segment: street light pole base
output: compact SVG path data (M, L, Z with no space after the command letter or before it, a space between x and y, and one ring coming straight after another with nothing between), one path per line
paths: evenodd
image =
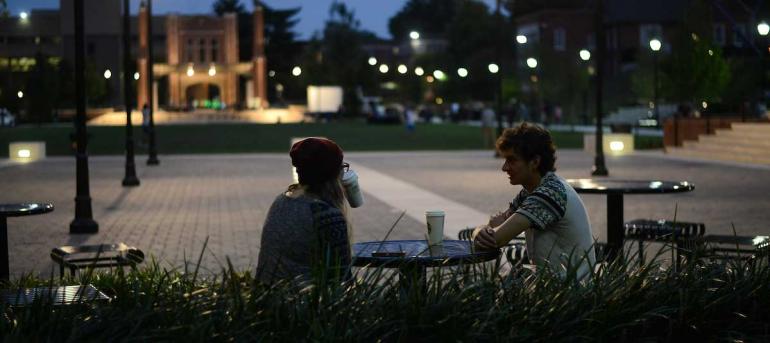
M93 219L89 218L75 218L70 225L70 234L89 234L98 233L98 224Z
M139 186L140 184L140 182L138 178L134 175L135 176L129 176L125 177L122 181L122 186Z
M150 156L147 161L147 165L159 165L160 163L160 162L156 156Z
M600 165L594 165L592 168L591 176L608 176L608 171L604 165L602 164Z

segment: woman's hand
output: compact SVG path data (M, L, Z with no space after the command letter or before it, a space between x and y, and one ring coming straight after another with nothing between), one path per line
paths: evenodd
M490 217L490 219L488 225L491 227L497 227L503 224L507 218L508 219L512 214L512 212L510 208L506 210L498 213Z
M498 248L497 243L495 236L495 232L492 228L487 225L483 225L478 227L474 230L473 236L473 240L475 245L480 248L487 249L494 249Z

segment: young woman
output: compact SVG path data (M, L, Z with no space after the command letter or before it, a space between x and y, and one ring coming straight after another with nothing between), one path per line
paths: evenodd
M341 184L341 175L347 167L343 162L343 152L337 144L330 140L322 138L308 138L294 144L290 151L290 156L299 178L299 183L290 185L286 191L276 197L268 213L262 230L260 254L258 259L257 276L261 281L269 283L279 279L301 279L298 281L309 281L315 276L321 276L325 278L346 279L350 277L350 226L348 221L345 194Z
M488 224L477 227L474 233L475 244L483 248L496 248L504 245L522 232L525 232L528 255L534 264L540 267L549 267L554 271L563 275L569 269L575 270L579 279L586 275L595 262L592 233L586 210L576 191L564 180L555 174L555 149L549 132L540 127L524 123L516 127L506 129L496 143L497 150L505 160L501 170L508 175L510 184L521 185L522 189L513 200L508 209L491 217Z

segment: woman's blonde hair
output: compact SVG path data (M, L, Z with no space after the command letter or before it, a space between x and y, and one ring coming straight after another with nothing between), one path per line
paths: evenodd
M348 229L349 238L352 242L352 226L349 220L347 201L341 181L341 174L340 177L333 178L325 182L314 184L293 184L288 187L288 192L292 192L301 188L307 194L322 200L339 209L342 213L345 219Z

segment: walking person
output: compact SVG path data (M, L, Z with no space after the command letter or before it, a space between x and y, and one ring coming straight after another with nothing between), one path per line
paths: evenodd
M494 132L495 122L496 116L494 111L489 107L485 107L481 113L481 124L483 144L483 148L488 149L494 149L495 143L495 136Z
M143 133L143 143L146 145L148 141L148 136L149 138L151 128L150 127L150 110L149 105L145 103L142 108L142 123L141 125Z

